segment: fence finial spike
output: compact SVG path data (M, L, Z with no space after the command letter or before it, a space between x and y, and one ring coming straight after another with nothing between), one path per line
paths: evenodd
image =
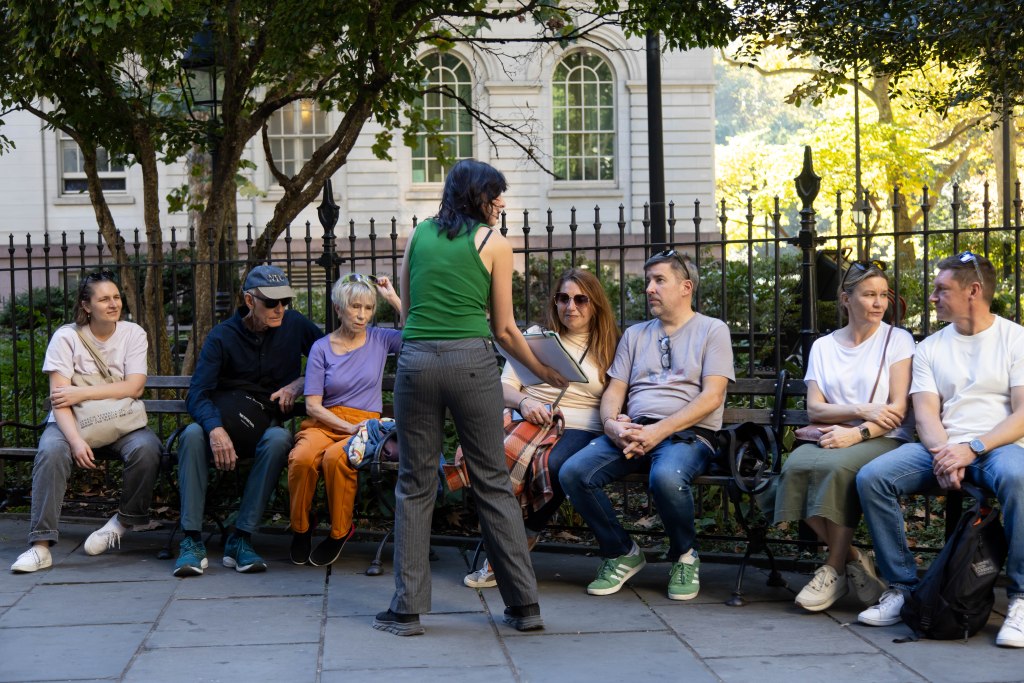
M340 207L333 199L332 180L329 178L324 182L322 203L317 207L319 220L325 231L332 232L338 221L340 214Z
M803 166L801 172L795 179L796 191L803 204L803 209L810 209L819 191L821 183L821 177L816 174L813 169L812 154L811 146L805 146Z

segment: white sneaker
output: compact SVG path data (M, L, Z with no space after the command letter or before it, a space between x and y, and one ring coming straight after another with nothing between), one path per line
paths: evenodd
M814 612L826 610L847 593L848 589L846 580L840 577L835 569L827 565L823 565L816 570L813 578L796 596L795 603L806 610Z
M845 568L849 585L853 588L857 598L864 605L876 605L887 587L886 584L878 577L874 565L870 556L861 550L858 559L847 562Z
M495 576L486 558L482 567L478 570L469 574L464 577L464 584L469 587L474 588L484 588L495 587L497 583Z
M878 604L863 611L858 616L858 621L864 624L872 626L890 626L902 621L900 613L905 601L903 593L897 589L890 588L883 593Z
M105 525L90 535L84 543L84 549L87 554L92 556L101 554L116 546L119 547L121 536L128 531L118 520L116 513Z
M48 568L52 566L52 558L49 549L46 545L38 546L34 545L21 554L11 566L12 573L29 573Z
M1019 596L1011 599L1004 622L997 636L996 644L1001 647L1024 648L1024 597Z

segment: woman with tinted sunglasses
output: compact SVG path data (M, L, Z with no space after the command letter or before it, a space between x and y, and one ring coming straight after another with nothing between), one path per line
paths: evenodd
M397 311L401 311L401 302L389 279L353 273L340 278L332 288L332 300L339 322L335 330L313 344L307 361L304 393L308 419L302 423L288 460L291 529L294 533L289 557L294 564L330 565L337 560L347 540L354 534L353 511L357 487L357 473L348 462L344 449L350 438L367 419L379 418L382 408L382 381L387 355L398 352L401 344L401 330L371 326L380 292ZM311 519L311 507L321 469L323 473L331 520L329 535L313 549L311 542L316 520Z
M74 468L96 469L98 455L115 455L124 461L122 493L117 511L104 526L90 535L82 546L87 555L97 555L120 545L120 539L132 526L148 524L151 498L159 467L161 447L160 439L146 426L124 435L111 444L95 449L84 441L72 407L90 399L141 398L147 375L147 333L139 325L121 319L123 310L120 290L111 273L102 271L87 275L80 284L72 322L55 330L46 351L41 370L49 376L51 410L46 428L40 438L33 466L29 548L17 558L11 568L14 573L29 573L52 566L50 546L57 542L60 510L69 477ZM94 375L99 372L86 343L92 344L107 364L116 381L92 386L76 386L71 382L75 375Z
M862 513L855 483L857 473L867 462L913 438L908 399L914 342L909 333L882 322L889 303L889 283L877 262L859 261L852 263L841 281L838 300L848 319L846 326L813 342L806 370L807 404L811 422L826 424L816 443L805 443L792 452L784 463L777 492L774 522L804 520L828 549L827 559L796 597L795 604L809 611L824 611L853 588L859 601L873 606L886 587L877 577L870 556L850 545Z
M528 545L532 549L547 524L566 498L558 480L558 472L563 463L592 440L603 434L599 411L600 401L607 378L606 374L613 358L620 334L615 322L611 306L598 279L591 272L574 268L563 273L557 282L546 312L546 324L549 329L556 331L569 354L579 362L589 380L588 384L572 383L562 396L561 390L546 384L524 386L510 363L506 364L502 374L502 388L505 407L518 410L526 420L536 424L548 423L551 419L550 407L557 400L565 419L565 431L548 456L548 470L553 496L540 507L530 511L525 521ZM481 569L467 575L463 581L468 587L481 588L497 585L491 565L486 559ZM541 331L536 326L527 332Z

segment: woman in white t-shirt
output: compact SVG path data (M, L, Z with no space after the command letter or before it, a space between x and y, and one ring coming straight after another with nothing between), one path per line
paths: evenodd
M852 536L862 514L854 480L860 468L875 458L913 438L908 398L914 342L911 334L881 321L889 303L887 278L876 262L857 261L851 264L840 285L839 303L849 317L847 325L813 343L805 376L809 417L813 423L827 424L817 442L805 443L792 452L784 463L777 492L774 523L803 519L829 549L826 562L797 596L795 603L809 611L823 611L847 593L850 583L863 604L873 605L886 587L877 577L870 557L852 546Z
M119 289L110 272L102 271L86 276L80 284L75 309L75 322L59 327L49 341L42 368L49 377L51 411L46 428L41 436L33 465L29 542L31 547L19 556L10 569L16 573L33 572L53 565L49 546L57 542L60 508L73 467L96 469L96 454L81 436L72 407L86 400L142 396L147 374L147 334L139 325L121 320L122 302ZM159 467L161 447L158 437L145 426L123 436L112 444L95 450L101 455L115 455L124 462L123 489L117 513L101 528L90 535L84 543L85 553L95 556L119 544L121 536L133 526L147 524L152 493ZM95 374L99 371L80 334L88 338L105 360L112 374L121 380L95 386L73 386L71 376Z
M600 401L607 379L607 370L614 356L620 335L608 299L597 277L585 270L572 268L563 273L557 282L547 310L547 326L556 332L568 353L577 360L589 380L587 384L571 383L560 398L561 390L546 384L524 386L510 363L506 363L502 375L504 406L517 410L527 420L537 425L551 421L551 406L556 400L565 420L565 431L548 456L548 470L552 496L536 509L529 511L525 520L528 544L532 549L546 525L558 510L566 497L558 481L558 471L567 459L603 433L599 412ZM479 588L496 586L496 580L489 564L486 560L482 568L466 576L464 582L468 587ZM528 332L540 330L532 327Z

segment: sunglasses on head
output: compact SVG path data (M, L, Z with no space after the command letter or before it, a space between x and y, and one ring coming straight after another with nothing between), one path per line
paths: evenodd
M850 264L844 275L841 283L840 290L845 290L846 283L850 274L855 268L861 272L866 272L874 268L884 273L886 270L886 264L879 260L858 260L850 263Z
M978 260L978 256L970 251L964 251L957 255L958 260L962 263L970 262L973 266L980 284L984 287L985 282L980 269Z
M292 297L276 299L267 298L257 294L253 294L252 296L262 302L265 307L269 309L274 309L281 305L287 308L292 304Z
M690 269L690 263L688 258L678 252L674 249L667 249L653 255L648 261L655 260L659 261L674 258L680 263L686 276L686 279L693 280Z
M352 273L342 277L342 282L348 283L349 282L363 282L375 286L379 286L379 281L377 277L373 275L365 275L358 273Z
M85 281L106 281L104 280L114 281L115 275L112 271L106 270L102 270L91 273L85 277Z
M589 296L582 294L570 295L564 292L559 292L554 295L554 300L556 304L564 306L568 304L571 300L577 308L579 308L589 304L590 300Z

